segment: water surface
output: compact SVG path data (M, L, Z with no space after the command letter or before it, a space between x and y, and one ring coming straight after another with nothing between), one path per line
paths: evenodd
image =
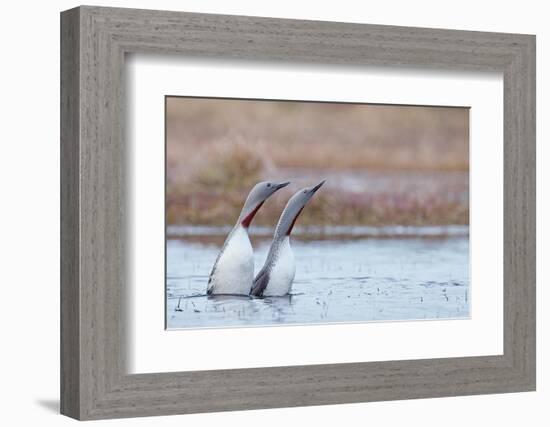
M206 297L205 292L209 274L225 236L193 234L185 238L169 238L167 242L167 325L169 329L211 327L257 326L296 324L462 318L469 317L470 298L469 291L469 247L467 233L454 231L449 233L434 233L432 229L414 234L409 227L404 234L378 232L374 234L356 233L346 237L342 233L331 236L319 234L293 238L292 245L296 260L296 275L291 294L286 297L255 298L232 296ZM265 259L271 241L260 235L253 240L255 251L255 270L259 271Z

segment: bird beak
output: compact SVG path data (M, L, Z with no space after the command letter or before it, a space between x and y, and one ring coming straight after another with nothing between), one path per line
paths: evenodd
M290 181L286 181L288 182L283 182L279 184L278 183L275 187L276 190L278 190L285 187L290 184Z
M310 191L312 194L316 192L325 182L327 180L324 180L322 181L311 189Z

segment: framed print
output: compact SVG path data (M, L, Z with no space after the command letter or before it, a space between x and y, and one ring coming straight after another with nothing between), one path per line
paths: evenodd
M535 37L528 35L441 30L82 6L61 14L61 160L62 166L61 413L79 419L98 419L535 390Z
M236 99L170 97L166 97L166 220L167 328L247 326L457 318L469 318L469 285L468 108L454 108ZM242 259L255 261L258 274L243 284L240 277L233 286L221 263L209 278L210 268L217 261L223 263L240 242L238 233L248 233L255 249ZM246 217L248 191L263 180L267 198L252 216ZM285 187L317 188L314 200L298 201L294 212ZM422 136L413 136L411 128L422 132ZM425 128L441 134L425 135ZM415 144L434 144L425 149ZM239 263L228 262L228 269ZM275 224L279 230L273 240ZM398 265L401 276L393 271ZM392 122L392 135L387 129Z

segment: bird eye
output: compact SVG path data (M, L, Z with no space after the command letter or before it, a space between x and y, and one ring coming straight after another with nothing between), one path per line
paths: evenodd
M267 186L268 188L271 187L271 183L268 183Z
M304 190L303 193L306 194L307 192L307 190Z

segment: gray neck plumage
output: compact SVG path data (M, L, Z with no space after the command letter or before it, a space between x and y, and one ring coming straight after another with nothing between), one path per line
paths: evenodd
M287 205L283 211L280 218L275 231L274 236L274 242L282 241L285 237L290 236L296 220L304 207L295 203L291 200Z
M298 217L308 202L318 189L323 185L324 181L323 181L316 186L303 189L294 194L289 200L282 213L276 228L272 246L278 246L278 243L282 241L291 234L293 228Z
M298 216L303 208L303 206L300 208L293 207L291 201L289 202L283 211L277 224L272 243L269 250L266 261L266 265L272 265L278 257L276 255L285 239L290 236L293 227Z
M254 198L249 196L246 201L241 212L236 224L236 228L240 225L247 229L252 221L252 220L258 211L261 207L263 205L264 201L255 200Z

